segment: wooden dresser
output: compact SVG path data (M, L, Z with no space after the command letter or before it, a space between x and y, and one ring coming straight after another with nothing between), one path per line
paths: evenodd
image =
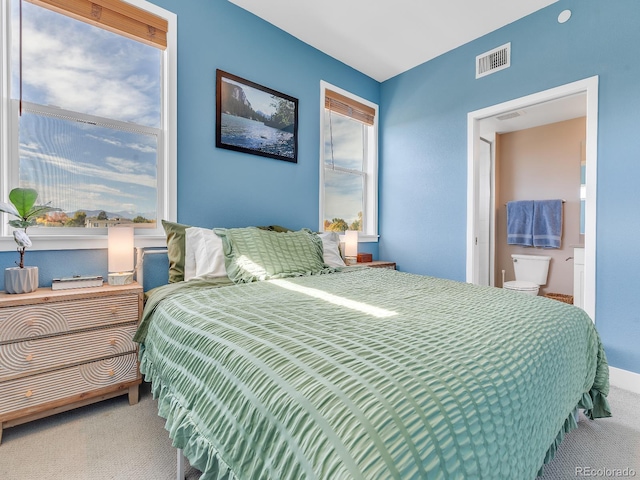
M141 381L137 360L137 346L132 339L140 318L143 302L143 289L136 283L125 286L108 286L53 291L48 287L26 294L13 294L0 293L0 443L3 429L9 427L123 394L128 394L130 405L137 403L139 385Z

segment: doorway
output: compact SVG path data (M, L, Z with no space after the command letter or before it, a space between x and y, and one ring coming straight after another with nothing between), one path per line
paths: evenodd
M491 145L498 127L493 130L493 139L490 125L496 118L517 117L520 112L536 110L534 114L527 117L530 126L538 126L572 118L571 108L582 109L582 115L586 116L586 137L585 154L586 160L584 197L585 201L584 242L585 249L584 282L584 309L595 322L595 294L596 284L595 257L597 157L598 77L596 76L468 113L468 147L467 264L466 278L469 283L486 284L487 277L491 286L496 284L492 274L495 260L495 241L491 234L495 229L495 215L486 215L486 205L490 205L490 212L495 212L494 175L495 148L490 149L490 181L486 179L486 168L487 143ZM484 242L489 236L489 248ZM489 199L487 202L487 190L489 190Z

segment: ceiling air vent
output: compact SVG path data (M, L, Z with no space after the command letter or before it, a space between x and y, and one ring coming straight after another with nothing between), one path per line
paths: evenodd
M506 113L495 117L499 120L502 121L507 120L519 117L525 115L525 111L512 111L514 112Z
M484 53L476 57L476 79L496 72L504 69L510 67L510 58L511 44L507 43L490 51Z

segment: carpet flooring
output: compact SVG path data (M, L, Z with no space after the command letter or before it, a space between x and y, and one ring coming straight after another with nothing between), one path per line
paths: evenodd
M176 453L164 428L164 420L157 416L157 403L151 396L148 385L142 384L139 404L129 407L126 395L5 430L0 447L0 480L58 479L71 480L117 480L140 479L163 480L175 479L176 465ZM609 398L615 417L592 422L582 417L578 429L567 435L561 445L554 461L546 467L542 480L563 480L585 477L603 479L622 478L615 469L632 469L640 479L640 396L613 387ZM200 473L187 465L186 480L194 480L200 478Z

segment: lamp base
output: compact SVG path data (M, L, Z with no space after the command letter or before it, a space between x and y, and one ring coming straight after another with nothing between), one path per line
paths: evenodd
M345 264L349 266L350 265L356 265L357 263L357 257L353 256L345 256L344 259Z
M116 273L108 273L108 285L125 285L133 283L133 272L120 272Z

